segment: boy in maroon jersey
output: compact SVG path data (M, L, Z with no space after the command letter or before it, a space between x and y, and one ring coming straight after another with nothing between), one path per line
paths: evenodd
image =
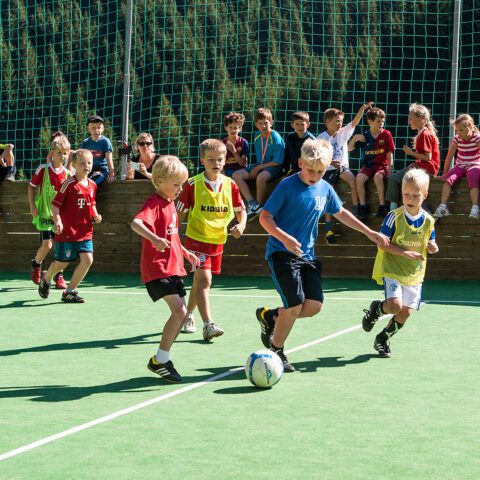
M55 260L43 276L38 289L39 294L43 299L48 297L51 282L56 273L65 268L70 262L80 259L66 290L63 292L61 300L66 303L84 303L84 299L79 296L76 289L87 273L93 262L93 236L92 217L95 223L100 223L102 219L96 209L95 198L97 185L87 177L92 168L93 158L92 153L85 149L79 149L73 154L72 161L76 171L75 175L67 179L62 185L52 202L52 207L54 223L55 243Z
M131 224L131 229L142 237L141 270L141 279L154 303L163 298L172 312L164 327L160 344L156 354L150 358L147 368L170 383L180 383L183 379L177 371L169 357L170 350L186 319L187 311L185 300L186 293L182 277L186 275L184 259L197 266L201 263L199 258L181 245L178 229L178 217L174 202L182 190L183 183L188 179L188 170L176 156L164 155L157 160L152 171L152 182L156 190L146 201L140 212L136 215Z

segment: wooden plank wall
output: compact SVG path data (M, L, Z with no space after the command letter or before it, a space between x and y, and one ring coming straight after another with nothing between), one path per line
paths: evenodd
M129 228L129 223L153 189L149 181L121 182L100 187L97 200L98 208L104 219L103 223L95 226L94 246L95 250L92 271L139 272L140 238ZM480 279L480 221L468 218L471 204L466 183L463 179L453 192L449 206L452 216L441 219L436 225L440 254L430 256L427 268L427 278L438 279ZM28 271L38 244L38 234L31 223L27 197L27 182L5 182L0 185L0 269L15 271ZM323 236L323 224L319 224L320 233L315 252L323 261L325 276L369 278L377 248L365 237L339 224L336 225L338 245L327 245ZM249 224L243 237L237 240L229 239L226 246L223 264L223 273L229 275L252 275L267 276L269 272L264 257L267 236L256 220ZM379 228L381 220L375 216L378 203L373 183L369 181L367 188L371 211L366 224L375 229ZM439 202L442 182L434 178L431 184L428 202L434 210ZM350 196L343 181L337 187L347 209L351 207Z

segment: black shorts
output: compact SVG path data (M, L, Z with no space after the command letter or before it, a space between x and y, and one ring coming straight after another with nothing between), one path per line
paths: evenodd
M335 169L327 170L322 178L324 180L328 183L333 186L337 183L340 176L344 171L348 170L348 169L344 167L339 167L341 168Z
M55 236L54 232L46 230L47 231L39 231L40 237L40 241L52 239L53 240Z
M324 299L322 284L322 268L320 260L309 260L300 258L289 252L277 251L272 254L268 261L272 276L277 290L280 295L285 308L291 308L302 304L307 300L314 300L323 303Z
M156 279L146 283L145 286L149 295L153 302L155 302L167 295L178 295L181 297L186 297L186 292L184 283L181 277L177 276L171 276L169 277Z

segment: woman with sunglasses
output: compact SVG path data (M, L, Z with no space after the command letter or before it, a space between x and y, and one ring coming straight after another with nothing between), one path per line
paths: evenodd
M152 175L152 168L155 162L160 156L159 154L155 153L153 138L148 132L143 132L139 134L134 143L134 151L139 152L131 158L131 162L127 162L127 173L126 180L151 179Z

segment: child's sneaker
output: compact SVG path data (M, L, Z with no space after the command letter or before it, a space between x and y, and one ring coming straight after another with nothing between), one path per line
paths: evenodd
M256 202L252 200L249 204L249 212L247 215L247 221L250 222L256 218L260 213L262 210L262 206Z
M188 315L187 319L184 324L181 330L182 333L194 333L196 332L196 328L195 319L193 315Z
M64 290L67 289L67 285L64 279L62 272L60 272L56 274L54 278L55 284L55 288Z
M265 307L260 307L256 309L256 316L259 323L261 327L261 340L263 344L266 348L271 348L271 343L274 330L275 326L275 322L272 320L268 320L265 316L265 314L269 309Z
M469 217L469 218L478 219L480 218L479 206L477 205L473 205L470 212Z
M42 271L42 264L38 265L35 261L36 260L32 260L31 265L31 278L34 284L39 285L41 281Z
M83 298L78 295L78 291L74 290L70 291L65 290L63 293L61 298L62 302L69 303L85 303L85 302L84 298Z
M450 213L447 206L443 204L440 204L435 211L433 215L434 218L440 218L451 215L450 214Z
M50 283L46 282L44 277L46 276L43 273L40 283L39 282L38 292L40 296L41 297L45 299L48 298L50 289Z
M382 218L384 218L387 214L388 213L386 205L379 205L376 216Z
M282 361L285 373L291 373L296 371L295 367L288 361L288 359L283 350L283 348L277 349L273 347L272 346L271 351L272 351L278 355Z
M366 205L359 205L358 210L358 214L357 218L362 221L367 219L368 215L368 205L364 204Z
M374 325L381 315L378 312L379 305L382 303L380 300L374 300L370 305L369 310L365 309L363 310L365 314L362 320L362 326L365 332L369 332L372 330Z
M335 239L335 234L334 232L330 230L325 233L325 238L327 243L330 244L336 244L337 242L336 237Z
M9 172L11 173L6 174L5 179L4 177L5 181L15 182L15 173L13 172Z
M391 352L389 344L387 342L383 342L379 341L377 336L374 343L374 348L378 353L380 358L387 358L391 357Z
M205 325L204 324L203 333L203 337L205 341L209 341L213 338L218 337L224 334L224 330L219 327L219 326L212 322L209 323Z
M161 377L168 382L173 383L180 383L184 380L176 370L171 360L163 364L157 363L154 356L150 358L148 363L147 368L154 373L158 374Z

